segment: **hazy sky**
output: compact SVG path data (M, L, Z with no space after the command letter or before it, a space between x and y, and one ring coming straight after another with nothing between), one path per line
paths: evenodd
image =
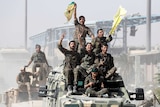
M73 0L28 0L28 38L34 35L42 32L48 29L48 28L55 27L61 25L62 25L66 22L66 18L64 16L64 12L68 4L73 1ZM25 8L25 0L0 0L0 47L17 47L24 46L24 30ZM74 0L77 3L77 10L78 16L80 15L84 15L88 21L99 20L111 20L115 14L119 6L121 5L128 11L127 14L128 15L140 12L139 13L142 15L146 15L146 8L147 0ZM146 26L144 25L145 26L140 26L138 27L138 31L136 33L136 37L130 37L128 32L128 44L130 45L134 45L135 43L141 45L145 45L146 39L145 40L146 30ZM152 24L152 45L159 44L160 38L160 22L159 22L155 24ZM159 14L160 16L160 0L152 0L152 14Z

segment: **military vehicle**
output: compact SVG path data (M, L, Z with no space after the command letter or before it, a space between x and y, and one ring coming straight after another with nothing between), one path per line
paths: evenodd
M65 82L65 78L63 74L63 65L57 67L52 71L50 72L48 77L46 86L40 86L39 91L39 97L45 97L45 106L43 107L135 107L137 106L130 101L135 100L144 100L144 92L142 88L136 88L135 92L128 92L124 85L123 81L120 75L116 73L112 76L114 76L114 79L105 81L105 84L109 91L109 94L106 94L101 97L90 97L85 95L84 93L85 89L84 90L83 85L84 79L79 79L78 84L78 89L77 87L78 92L70 95L67 95L66 87Z

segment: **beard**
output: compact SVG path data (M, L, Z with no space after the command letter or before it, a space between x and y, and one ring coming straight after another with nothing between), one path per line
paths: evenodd
M70 47L71 50L74 50L75 48L75 46Z

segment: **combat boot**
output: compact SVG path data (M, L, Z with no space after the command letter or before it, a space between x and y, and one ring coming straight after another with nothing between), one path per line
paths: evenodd
M67 90L67 95L71 95L72 91L72 85L68 85Z
M77 85L73 86L73 93L76 93L77 91L77 86L75 86Z

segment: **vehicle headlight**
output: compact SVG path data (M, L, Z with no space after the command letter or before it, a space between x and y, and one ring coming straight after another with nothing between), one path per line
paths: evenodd
M52 78L48 78L47 81L49 83L53 82L52 81Z
M112 105L109 107L119 107L119 105Z
M53 76L49 76L47 79L48 84L49 83L53 83L51 82L55 79L54 78Z

